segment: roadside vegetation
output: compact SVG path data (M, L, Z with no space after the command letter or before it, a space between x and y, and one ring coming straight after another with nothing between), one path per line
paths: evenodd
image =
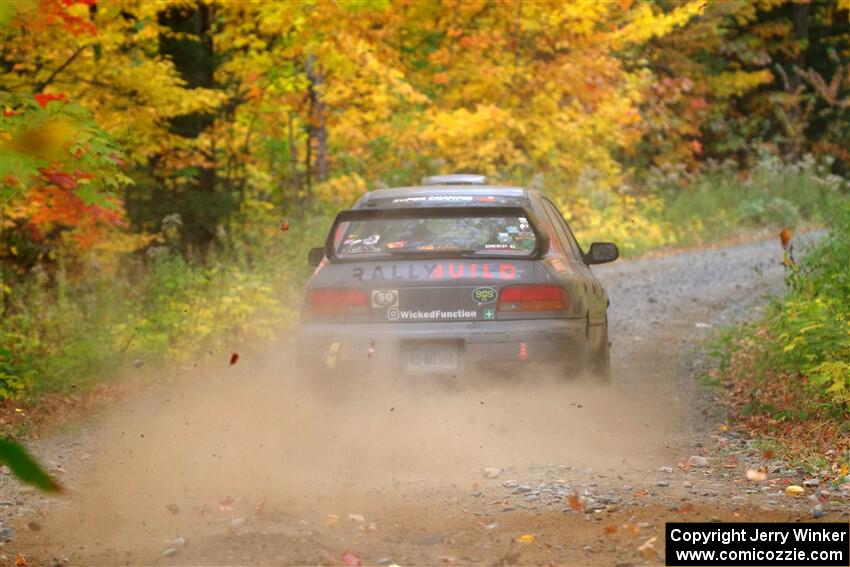
M700 1L600 3L445 2L279 2L20 0L0 7L0 103L2 118L0 158L0 396L9 412L50 392L76 392L135 368L190 360L210 351L226 358L242 345L275 340L297 320L300 286L309 273L306 250L321 243L332 215L371 188L417 183L422 176L442 172L480 172L499 182L537 186L556 200L584 243L609 238L632 256L665 247L711 243L740 234L819 225L848 194L845 180L850 169L850 44L847 1L738 3ZM801 302L832 276L814 277L815 265L803 264L793 286ZM842 369L824 359L814 376L831 376ZM802 344L784 356L802 356L810 346Z
M760 437L766 451L777 452L826 477L840 481L847 477L850 464L850 271L847 264L850 257L850 206L845 200L829 212L827 223L828 233L812 252L797 263L787 258L787 293L771 305L764 319L729 333L721 346L721 365L712 373L728 387L728 401L734 410L739 426Z

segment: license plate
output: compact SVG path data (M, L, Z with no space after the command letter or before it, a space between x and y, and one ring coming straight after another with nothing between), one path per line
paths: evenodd
M459 367L459 351L456 345L442 345L426 346L414 346L408 347L405 353L405 370L410 373L424 373L441 372L455 370Z

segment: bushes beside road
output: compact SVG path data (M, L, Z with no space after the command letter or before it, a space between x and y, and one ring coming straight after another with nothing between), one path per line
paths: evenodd
M785 297L773 303L763 321L738 330L731 338L725 350L727 357L719 369L720 377L730 389L730 401L741 419L740 423L801 462L815 468L831 467L841 475L846 475L850 459L850 267L850 205L844 200L828 214L828 234L817 247L797 264L789 265L788 288Z

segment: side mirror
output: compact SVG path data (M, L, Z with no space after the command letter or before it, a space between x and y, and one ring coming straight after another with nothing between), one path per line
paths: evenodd
M588 252L584 257L585 263L589 265L607 263L616 260L619 256L619 252L618 248L614 243L604 242L596 242L592 243Z
M316 267L320 265L325 255L325 251L323 247L317 247L309 250L308 255L308 263L312 266Z

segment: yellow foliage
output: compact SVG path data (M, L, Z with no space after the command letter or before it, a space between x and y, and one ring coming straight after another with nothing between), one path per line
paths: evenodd
M675 231L657 220L664 205L661 198L652 196L637 198L633 195L618 193L609 193L602 203L593 203L590 198L582 196L559 197L555 200L565 218L572 226L580 243L586 248L593 241L604 240L616 242L620 245L624 254L633 254L649 248L654 248L676 243Z
M762 70L750 72L746 71L741 71L721 73L707 79L712 90L720 97L740 96L764 84L767 84L773 81L773 75L767 68Z
M367 191L367 185L364 179L357 174L339 176L320 184L316 188L316 194L323 202L334 205L338 208L346 208L352 205L360 195Z

